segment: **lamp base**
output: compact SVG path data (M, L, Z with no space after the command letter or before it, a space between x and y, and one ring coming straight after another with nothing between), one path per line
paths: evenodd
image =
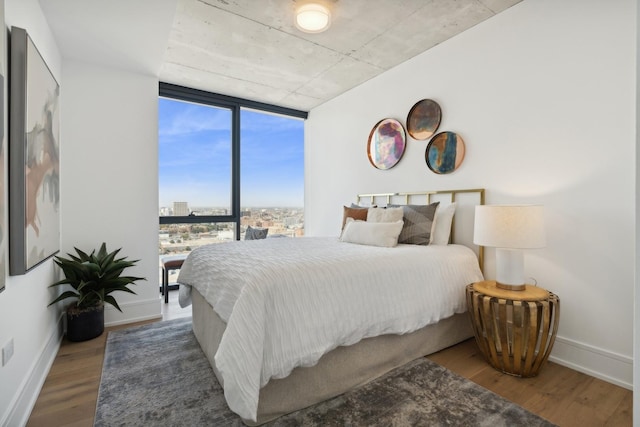
M501 289L513 291L524 291L526 288L526 284L520 284L516 285L510 284L505 284L498 282L496 282L496 287Z
M496 286L502 289L514 291L521 291L525 290L524 269L524 258L523 253L520 249L500 248L496 248Z

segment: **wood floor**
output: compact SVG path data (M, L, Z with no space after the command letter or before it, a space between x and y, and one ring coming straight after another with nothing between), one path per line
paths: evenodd
M430 359L512 401L560 426L632 426L632 392L553 363L548 363L536 378L523 379L503 374L490 367L482 358L473 339L429 356ZM92 426L94 417L107 333L100 337L83 343L71 343L64 340L26 426L75 426L79 427ZM177 292L172 291L169 304L163 304L163 318L167 320L190 315L190 309L181 309L177 302ZM125 325L106 329L113 330L133 325Z
M427 357L441 365L510 400L560 426L574 426L578 427L597 426L632 426L632 392L628 390L548 361L536 378L519 378L496 371L485 362L478 349L475 340L471 339Z
M59 426L84 427L93 425L107 334L105 331L100 337L88 341L77 343L72 343L64 339L57 356L48 375L26 426L55 427ZM168 305L162 302L162 311L163 321L181 317L191 316L191 308L182 309L178 303L178 291L171 291ZM151 321L106 328L106 331L116 330L151 322Z

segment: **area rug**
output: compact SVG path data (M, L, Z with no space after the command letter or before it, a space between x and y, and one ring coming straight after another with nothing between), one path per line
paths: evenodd
M191 330L191 318L184 318L110 332L108 335L94 426L243 426L241 420L227 406L221 389L207 360ZM420 358L365 385L329 400L272 421L267 426L507 426L554 426L552 424L517 405L425 358Z

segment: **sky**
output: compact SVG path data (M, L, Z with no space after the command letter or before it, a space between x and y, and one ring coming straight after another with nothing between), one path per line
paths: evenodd
M159 97L159 207L171 207L174 201L188 202L190 207L230 207L231 193L231 110ZM241 207L304 207L304 121L252 110L242 109L241 114Z

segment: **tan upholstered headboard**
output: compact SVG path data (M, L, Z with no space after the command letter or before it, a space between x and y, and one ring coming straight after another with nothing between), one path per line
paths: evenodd
M453 220L450 241L451 243L462 244L469 247L477 254L480 267L484 271L484 247L473 244L473 233L475 206L485 204L485 189L460 189L458 190L443 190L397 193L374 193L357 195L357 203L384 206L391 204L428 204L439 201L443 207L456 201L455 215Z

